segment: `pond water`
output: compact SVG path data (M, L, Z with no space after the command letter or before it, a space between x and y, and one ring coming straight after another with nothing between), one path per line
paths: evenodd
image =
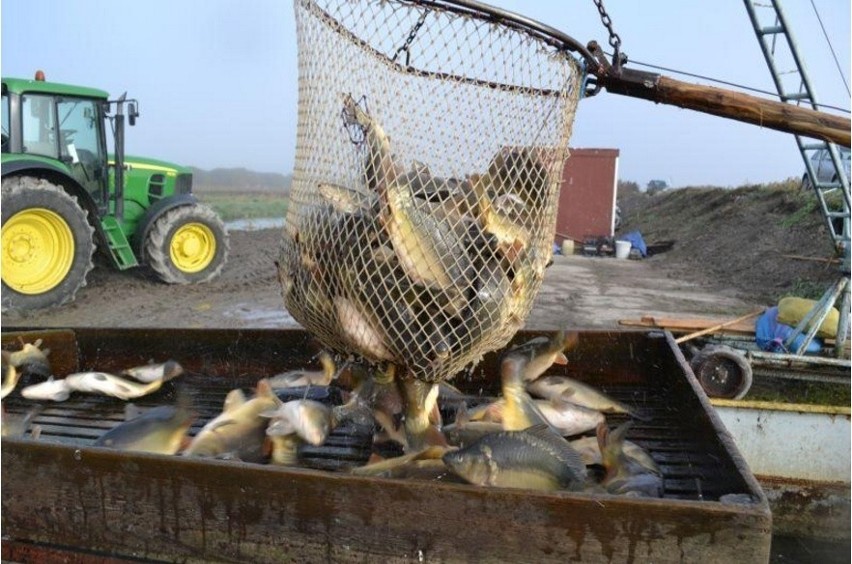
M275 218L259 218L232 220L225 223L226 228L230 231L253 231L265 229L279 228L283 228L285 221L285 219L281 217Z
M291 329L301 328L301 326L289 313L283 306L269 307L260 306L255 304L242 302L234 305L224 313L225 317L231 318L236 320L242 324L245 322L250 322L251 327L262 328Z

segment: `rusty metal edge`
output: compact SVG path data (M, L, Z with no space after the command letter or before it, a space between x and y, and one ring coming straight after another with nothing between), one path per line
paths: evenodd
M761 504L768 508L768 500L759 482L753 475L744 457L737 446L735 441L719 417L709 399L695 375L689 363L684 356L673 335L670 331L664 330L665 337L688 382L709 418L711 424L723 447L727 451L738 470L752 490L759 493L761 497Z

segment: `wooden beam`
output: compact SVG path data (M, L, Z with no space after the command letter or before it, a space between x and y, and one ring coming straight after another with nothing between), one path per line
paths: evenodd
M600 84L609 92L676 106L776 130L832 142L849 147L852 128L852 123L848 118L782 102L770 100L742 93L709 86L688 83L652 73L622 69L620 76L609 74L599 79Z
M708 334L713 333L725 328L750 319L759 315L765 311L765 308L761 308L750 313L732 320L714 325L705 329L700 330L680 337L675 340L677 344Z

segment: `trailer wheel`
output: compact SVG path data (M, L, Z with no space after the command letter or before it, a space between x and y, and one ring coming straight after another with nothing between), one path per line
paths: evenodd
M208 282L220 274L227 260L229 249L229 242L226 229L222 221L214 211L205 205L197 204L177 207L166 212L154 222L146 240L145 249L148 264L162 281L172 284L190 284Z
M729 348L717 346L709 346L700 351L691 361L691 366L695 375L702 387L709 397L729 399L741 399L746 395L752 385L753 377L752 368L744 356Z
M26 311L58 306L72 301L78 290L86 284L86 277L93 267L92 259L95 249L94 230L88 221L87 214L79 205L76 198L65 192L60 186L40 178L21 176L2 180L2 250L0 254L2 282L2 311Z

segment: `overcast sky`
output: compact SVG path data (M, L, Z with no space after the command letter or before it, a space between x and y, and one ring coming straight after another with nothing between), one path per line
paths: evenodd
M2 0L1 70L4 76L31 77L36 69L44 69L48 80L97 87L117 96L124 92L140 101L141 118L128 134L127 151L204 168L244 167L264 172L293 172L297 94L295 27L292 2L285 0L112 0ZM620 178L644 185L651 179L662 179L674 186L699 185L735 186L801 176L804 167L792 135L724 119L604 92L580 102L571 143L575 147L612 147L620 149ZM606 6L630 60L647 63L774 92L774 88L742 0L606 0ZM815 5L848 82L850 74L850 0L782 0L819 101L848 110L851 100L814 10ZM490 3L548 24L585 43L593 39L606 46L607 35L592 0L550 1L494 0ZM707 84L713 83L667 71L657 71L678 80ZM630 68L653 70L631 63Z

